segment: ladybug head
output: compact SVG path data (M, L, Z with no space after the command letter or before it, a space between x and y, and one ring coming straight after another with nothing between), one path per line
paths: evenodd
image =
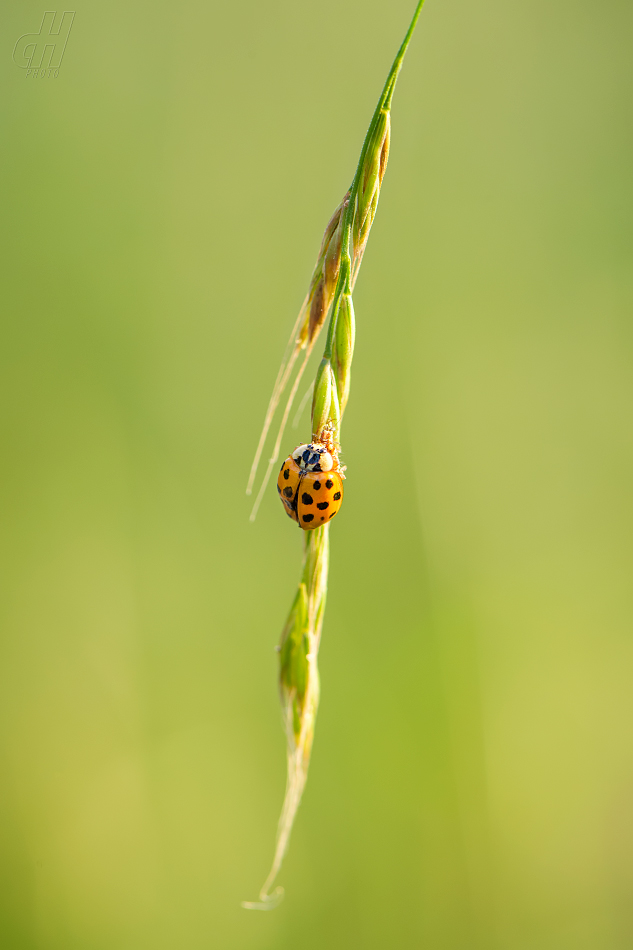
M334 466L334 461L331 454L327 450L326 446L318 442L298 446L292 454L292 456L295 461L303 471L324 472L331 471Z

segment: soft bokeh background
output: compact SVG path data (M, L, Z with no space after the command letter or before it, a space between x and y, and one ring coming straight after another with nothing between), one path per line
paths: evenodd
M2 313L1 365L0 945L8 950L265 950L393 947L438 950L616 950L633 946L632 344L632 6L627 0L428 2L402 73L394 103L392 157L356 295L358 338L352 393L345 423L346 503L332 531L332 573L322 652L322 699L310 779L281 878L287 901L270 915L244 912L238 901L255 897L270 862L285 779L274 648L298 577L301 540L271 490L254 526L243 490L270 387L327 220L348 184L375 101L412 11L413 0L241 3L80 3L58 79L29 80L10 58L16 38L38 28L44 8L28 0L2 12ZM308 433L307 420L283 445L289 450Z

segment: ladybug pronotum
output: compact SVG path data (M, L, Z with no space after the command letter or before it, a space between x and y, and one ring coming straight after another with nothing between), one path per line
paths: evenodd
M289 517L298 522L301 528L308 530L316 528L328 522L337 514L342 502L343 490L343 480L335 459L323 443L313 443L299 446L283 463L277 481L277 488L280 498Z

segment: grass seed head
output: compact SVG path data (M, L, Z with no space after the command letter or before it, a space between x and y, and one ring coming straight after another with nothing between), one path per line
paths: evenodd
M355 318L352 298L350 294L343 294L339 306L334 337L332 364L336 382L339 401L340 414L341 418L348 400L351 380L351 368L355 339Z
M388 110L382 109L379 115L368 149L361 175L358 193L358 212L362 224L370 205L375 190L380 188L386 167L386 159L388 155L390 132L390 114Z
M335 292L340 264L342 224L342 215L349 199L349 191L334 213L327 226L323 237L319 254L312 278L310 290L310 300L308 324L308 338L310 342L314 340L322 327Z
M290 716L293 732L296 738L300 731L301 717L308 679L309 623L308 594L306 584L301 582L281 638L279 663L280 688L282 695L282 699L291 705Z
M330 359L324 357L318 369L315 383L312 408L312 420L313 440L322 441L322 434L326 428L333 429L337 432L340 424L340 413L336 380Z
M376 211L382 183L386 169L388 159L390 142L390 110L383 108L377 117L375 126L367 150L361 171L355 209L353 235L353 248L354 270L357 274L367 242Z

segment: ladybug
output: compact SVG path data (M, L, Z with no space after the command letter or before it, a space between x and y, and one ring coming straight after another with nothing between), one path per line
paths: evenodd
M299 446L283 463L277 481L277 489L287 514L305 530L317 528L331 520L338 512L342 503L343 491L343 477L338 468L338 462L323 443L313 443Z

